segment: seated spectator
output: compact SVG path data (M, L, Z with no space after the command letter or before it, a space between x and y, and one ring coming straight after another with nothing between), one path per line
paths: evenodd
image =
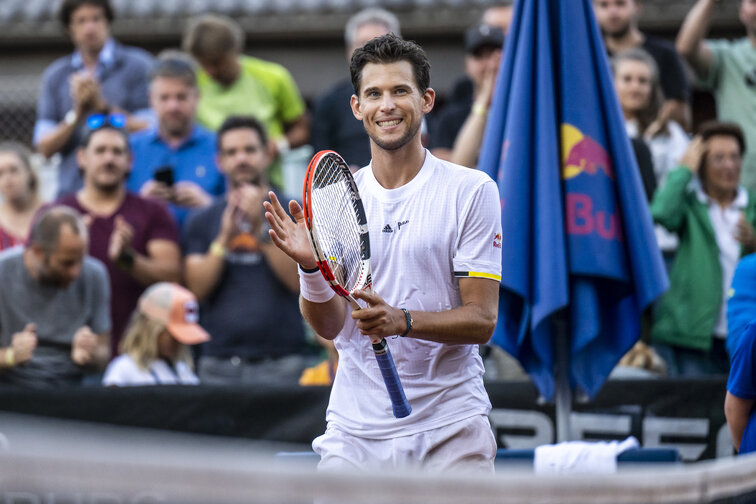
M197 324L198 312L197 301L191 292L176 284L161 282L151 286L143 293L120 346L121 355L110 363L103 378L103 385L110 386L180 385L197 385L199 381L193 370L193 361L188 346L209 341L209 334Z
M481 147L489 109L493 93L504 40L503 32L499 28L481 24L471 28L466 32L465 43L465 72L473 83L473 101L450 102L441 112L431 133L429 147L435 156L469 167L476 167Z
M197 106L199 95L194 67L190 59L178 52L167 52L160 57L150 75L150 104L157 117L157 127L132 135L133 168L127 186L130 191L137 192L144 197L156 199L169 205L180 226L191 209L207 207L215 197L225 192L224 181L215 164L215 135L196 123Z
M272 141L270 145L275 161L270 178L276 186L282 187L282 178L279 155L284 155L290 149L308 144L310 137L310 128L304 102L289 71L279 64L244 55L244 32L235 21L225 16L205 15L194 20L189 26L183 40L183 49L198 61L202 69L198 74L198 82L201 95L196 117L200 123L216 131L227 117L233 115L251 115L263 123Z
M657 350L667 363L670 376L713 374L726 374L730 368L724 346L727 333L726 298L736 265L741 256L756 251L756 236L753 231L756 220L756 196L739 185L742 159L745 148L743 133L737 125L725 123L712 123L703 126L699 134L691 143L681 161L682 166L669 174L665 185L655 195L651 209L654 220L679 236L680 242L670 276L670 289L660 300L652 333L652 340Z
M160 281L180 281L181 259L176 222L162 203L143 198L126 190L125 182L129 175L131 159L127 132L123 129L121 116L92 116L89 121L92 128L84 137L77 158L85 184L77 193L61 198L58 203L73 208L85 216L89 229L90 241L89 254L103 263L107 269L112 289L110 308L113 329L111 341L112 355L116 355L122 333L145 287Z
M328 149L338 152L346 161L353 171L369 164L371 159L369 138L361 122L355 119L350 104L351 97L355 92L351 80L347 77L332 87L316 100L313 114L312 143L315 152ZM370 39L389 33L401 36L399 20L394 14L379 8L367 8L352 16L346 24L344 35L347 49L346 56L349 61L354 50L361 46Z
M149 123L143 115L148 107L147 90L148 74L153 58L144 50L122 45L111 37L110 26L115 16L109 0L62 0L59 12L60 21L74 45L74 52L55 61L45 70L40 87L34 136L34 143L39 152L48 158L59 152L62 156L58 174L58 195L69 194L79 189L82 183L76 162L76 151L85 128L86 117L93 113L127 113L127 128L131 131L142 129Z
M740 261L734 275L732 285L732 295L728 303L728 326L727 349L731 359L731 366L725 402L725 414L735 449L741 454L756 452L756 416L753 409L756 399L756 255L750 255Z
M630 49L641 49L647 52L655 61L660 72L659 76L664 98L659 108L656 119L661 127L669 121L673 120L687 129L690 122L689 91L684 66L673 45L665 40L653 37L640 31L638 23L642 12L642 0L594 0L593 4L597 20L602 32L607 51L610 57Z
M750 191L756 191L756 116L753 105L756 101L756 15L756 2L752 0L740 0L739 17L747 32L746 37L733 41L721 39L717 40L703 40L707 33L715 8L720 0L697 0L687 15L677 36L676 45L678 52L688 61L698 78L698 85L711 91L716 99L717 117L720 121L731 121L736 123L744 130L746 150L743 162L742 184Z
M2 250L25 243L34 216L41 205L38 193L38 178L31 165L30 153L26 147L16 142L0 143L0 196L3 200L0 204L0 250Z
M225 121L218 132L218 165L229 181L228 197L220 198L208 208L198 211L189 218L184 233L184 244L186 284L201 302L200 323L214 338L201 347L197 371L204 384L295 384L306 364L304 324L298 306L299 285L297 264L271 243L262 205L272 187L266 177L270 159L266 133L261 123L253 118L232 116Z
M110 322L108 310L110 294L107 272L100 262L86 255L88 235L86 226L77 212L67 207L52 207L43 211L34 222L25 249L15 248L0 253L0 277L5 287L0 290L0 384L33 387L48 387L80 384L85 372L102 369L109 360L109 342Z

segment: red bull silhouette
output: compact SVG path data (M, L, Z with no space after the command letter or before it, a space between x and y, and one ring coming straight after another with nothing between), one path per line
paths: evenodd
M609 178L614 180L614 176L609 155L603 146L590 137L585 135L577 128L569 124L563 124L561 129L562 135L562 174L565 179L573 178L581 173L596 175L600 170Z

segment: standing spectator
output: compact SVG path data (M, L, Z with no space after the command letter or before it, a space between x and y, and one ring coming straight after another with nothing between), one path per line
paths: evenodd
M465 100L451 103L441 112L433 129L429 147L435 156L464 166L476 167L494 88L504 40L504 34L500 28L481 24L468 29L465 38L465 72L473 84L473 99L469 101Z
M103 384L107 386L133 386L179 384L186 385L197 385L199 381L193 370L193 361L188 346L208 341L209 334L197 324L198 314L197 301L192 293L179 285L166 282L161 282L150 287L143 293L120 346L121 355L110 363L103 378Z
M746 153L743 162L743 185L752 191L756 191L756 0L741 0L739 14L740 20L746 28L747 36L736 41L720 40L703 40L707 33L712 15L718 0L698 0L685 19L678 35L676 45L679 52L690 64L699 79L698 84L712 91L716 99L718 119L722 121L734 121L745 131Z
M109 359L109 342L110 321L108 311L110 291L106 270L100 262L86 255L88 236L86 226L77 212L67 207L51 207L40 214L33 224L26 247L11 249L0 254L0 274L4 287L0 292L0 384L35 387L75 385L81 383L84 372L103 368Z
M706 124L691 143L681 161L682 166L669 174L666 183L655 195L651 209L654 220L678 235L680 241L670 276L670 288L660 301L652 331L652 340L661 356L666 360L670 375L727 374L729 366L724 344L727 335L726 300L735 267L741 256L756 251L756 236L753 231L756 220L756 196L739 185L742 159L745 147L743 133L737 125L725 123ZM695 177L697 184L689 184Z
M0 250L25 243L33 218L40 206L40 202L38 194L38 178L31 165L30 153L26 147L16 142L6 142L0 144L0 195L2 199L0 206Z
M201 95L197 116L200 123L213 130L218 129L223 121L230 115L250 115L262 122L271 138L271 148L276 159L292 148L308 144L310 137L310 130L304 102L290 73L282 65L243 55L245 33L234 21L226 17L207 15L198 18L190 24L183 41L183 48L198 61L202 69L197 76ZM281 186L280 162L270 177L276 185Z
M109 0L62 0L58 18L74 44L74 54L57 59L43 73L37 108L37 119L34 132L34 143L39 152L48 158L59 152L62 156L58 176L58 195L69 194L82 187L74 153L80 142L87 116L93 113L121 112L127 115L127 126L131 132L144 128L148 123L142 115L148 107L147 90L148 74L152 59L146 51L121 45L110 36L110 26L114 17Z
M202 346L198 369L201 382L213 384L245 383L295 384L306 364L303 352L305 345L303 321L298 309L298 277L296 263L271 243L263 213L262 204L271 188L266 175L270 159L266 133L261 123L254 118L231 116L223 123L218 132L218 164L228 180L229 193L211 206L196 213L188 220L184 235L186 283L201 302L200 323L214 338Z
M224 193L225 187L222 175L218 172L215 162L215 134L196 124L196 117L199 95L194 67L188 57L174 51L165 53L159 58L150 75L150 104L157 117L157 127L132 135L133 167L127 186L129 190L140 193L144 197L156 199L169 205L180 226L191 209L209 206L214 197Z
M650 171L646 172L640 162L641 174L650 202L655 188L664 184L668 173L677 167L690 141L687 134L677 122L670 120L663 124L658 118L660 108L663 100L658 71L656 63L650 55L641 49L634 48L619 53L611 59L615 86L624 117L628 135L636 142L645 142L650 150L653 160ZM667 259L674 255L678 242L677 237L658 224L655 230L658 244Z
M663 185L668 173L676 168L690 141L689 137L680 124L673 120L662 123L658 118L663 99L659 78L658 68L653 58L642 49L630 49L617 54L612 60L615 87L623 113L628 134L632 138L642 138L647 142L653 157L653 164L656 181L659 186Z
M114 118L92 116L89 121L94 127L84 138L77 157L79 166L83 174L84 187L75 194L62 197L58 203L74 208L88 219L90 240L89 254L103 263L107 269L112 289L110 310L112 321L111 353L115 356L123 331L144 287L160 281L180 281L180 256L178 241L178 230L172 217L162 203L143 198L126 190L125 183L130 170L131 158L127 133Z
M650 36L640 31L638 27L638 22L642 12L642 0L593 0L596 17L604 37L607 52L612 56L632 48L643 49L653 57L660 71L660 82L664 95L664 100L659 110L657 118L662 126L672 119L688 129L690 121L689 92L683 64L673 45L667 41Z
M316 101L313 114L312 144L316 152L326 149L335 150L345 159L353 171L367 165L371 160L369 138L361 123L355 119L349 104L354 89L350 79L345 78L331 88ZM367 8L357 13L348 20L344 32L347 60L351 59L352 52L371 39L389 33L401 36L399 20L394 14L379 8Z

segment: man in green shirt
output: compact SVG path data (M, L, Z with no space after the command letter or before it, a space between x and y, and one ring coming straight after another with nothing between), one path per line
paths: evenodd
M681 28L676 41L677 50L690 64L698 77L700 85L711 90L716 98L718 118L723 121L732 121L738 123L745 133L746 147L746 154L743 160L742 184L752 191L756 191L756 0L740 0L739 18L746 30L747 36L736 41L720 40L703 40L708 30L716 6L722 0L698 0L688 14Z
M310 135L309 121L304 103L297 86L288 70L281 65L242 54L244 46L244 31L230 18L213 15L204 15L192 21L183 39L183 48L197 60L201 68L197 75L200 98L197 110L197 120L208 129L216 130L229 115L251 115L264 124L271 139L272 154L276 158L293 148L308 144ZM280 162L277 162L271 174L272 181L281 187Z

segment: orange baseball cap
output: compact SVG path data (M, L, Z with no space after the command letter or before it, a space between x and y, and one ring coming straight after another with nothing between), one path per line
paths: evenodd
M164 323L169 333L178 341L188 345L192 345L208 341L210 336L198 323L198 304L195 296L188 290L178 284L166 282L160 282L149 287L142 295L139 300L139 310L147 316L159 322Z

